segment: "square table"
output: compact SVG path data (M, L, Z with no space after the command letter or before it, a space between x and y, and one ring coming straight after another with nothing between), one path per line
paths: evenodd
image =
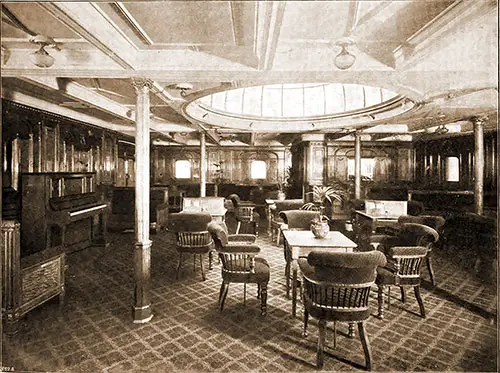
M304 231L284 230L283 233L286 243L290 247L291 255L292 281L292 316L296 316L297 278L297 261L299 257L306 257L312 251L335 252L352 252L357 246L357 244L338 231L330 231L325 238L316 238L310 230ZM287 279L287 296L289 296L289 279Z

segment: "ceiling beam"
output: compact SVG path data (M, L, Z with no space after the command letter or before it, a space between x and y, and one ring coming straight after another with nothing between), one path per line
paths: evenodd
M472 1L456 0L453 4L448 7L436 17L429 22L411 36L397 48L393 52L397 69L404 69L414 64L434 51L439 45L445 35L457 27L471 21L481 25L481 16L497 10L494 2L482 1Z
M236 1L229 1L232 25L233 37L234 42L236 46L240 46L245 45L244 34L243 30L244 24L244 17L243 8L244 4L240 2Z
M274 1L272 2L262 1L257 2L257 25L255 45L256 54L259 59L259 70L269 70L272 68L275 56L285 10L286 2L282 1Z
M59 92L64 96L89 105L120 118L133 121L130 109L92 90L66 78L46 77L20 77L19 79L43 88Z
M63 116L82 122L99 127L119 132L127 133L134 128L132 123L131 126L115 124L108 121L102 120L90 115L75 111L70 109L44 100L36 97L31 96L13 89L3 86L1 92L1 98L9 100L21 104L50 112L54 114Z
M37 4L62 23L78 34L126 70L133 70L135 63L138 50L135 46L109 17L99 8L98 4L89 2L41 2Z
M359 0L351 0L349 6L349 11L346 23L346 28L344 32L344 36L349 36L352 32L355 27L358 20L359 10Z
M6 21L7 19L8 23L20 30L28 34L29 35L34 36L37 34L28 28L10 11L5 4L1 5L2 14L6 16Z
M114 11L124 20L134 33L137 36L147 45L153 45L154 43L153 41L146 32L140 25L138 22L128 10L123 3L119 2L115 2L110 4Z

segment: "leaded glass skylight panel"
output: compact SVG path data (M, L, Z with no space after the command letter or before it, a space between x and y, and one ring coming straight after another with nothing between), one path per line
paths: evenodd
M325 83L296 83L292 84L279 84L240 88L223 92L218 92L196 100L200 106L222 113L254 117L273 118L306 118L341 114L345 112L354 112L369 107L376 106L397 96L394 92L385 89L355 84Z

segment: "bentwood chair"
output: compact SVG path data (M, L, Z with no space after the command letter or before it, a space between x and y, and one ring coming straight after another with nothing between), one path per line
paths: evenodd
M229 241L228 236L224 228L216 223L210 223L208 228L213 238L217 252L222 263L222 281L219 297L219 303L220 311L222 312L229 288L230 283L244 283L244 305L246 302L246 284L250 283L258 285L257 297L261 299L261 315L267 314L267 287L270 276L270 267L265 259L256 257L260 251L260 247L251 242L237 241Z
M211 235L207 228L208 223L212 221L211 214L204 212L182 212L176 213L170 215L170 223L172 228L176 235L176 247L179 254L179 258L176 277L178 280L180 270L182 266L184 253L193 254L193 258L194 272L196 269L196 256L199 256L201 271L203 280L206 280L204 269L204 262L203 255L209 253L209 269L212 269L212 252L214 248L213 240Z
M280 228L280 233L285 230L310 230L311 222L319 217L319 212L315 211L301 210L290 210L286 211L283 211L280 213L280 217L283 222ZM283 240L284 244L284 256L286 264L285 266L286 288L287 296L289 296L290 286L291 271L292 255L290 248L286 240Z
M390 307L390 289L391 285L399 286L401 290L402 302L405 303L405 296L404 287L413 286L416 299L419 305L421 316L425 319L425 308L420 293L420 273L421 265L428 252L427 247L421 246L396 246L389 249L388 262L386 266L377 268L377 274L376 283L378 287L378 317L382 320L384 304L383 295L385 286L388 286L388 307Z
M386 265L386 258L382 253L375 251L368 252L340 253L311 252L307 258L299 258L298 263L303 275L304 336L307 336L308 317L311 316L319 320L319 332L316 362L318 368L322 368L324 361L323 352L325 343L326 325L328 321L334 321L334 347L336 347L336 322L348 322L350 328L353 323L357 323L360 338L364 352L367 371L371 369L372 363L371 351L365 327L365 321L370 317L369 296L371 286L375 283L377 266Z

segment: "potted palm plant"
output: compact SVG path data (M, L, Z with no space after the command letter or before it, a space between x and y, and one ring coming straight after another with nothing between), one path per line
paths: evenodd
M342 188L338 188L334 186L313 186L313 190L305 194L312 194L312 201L305 204L301 209L308 210L315 210L319 212L318 218L311 223L311 232L318 238L322 238L326 237L330 229L329 224L329 219L325 214L325 205L327 201L331 204L336 200L337 201L342 202L346 196L347 192Z

